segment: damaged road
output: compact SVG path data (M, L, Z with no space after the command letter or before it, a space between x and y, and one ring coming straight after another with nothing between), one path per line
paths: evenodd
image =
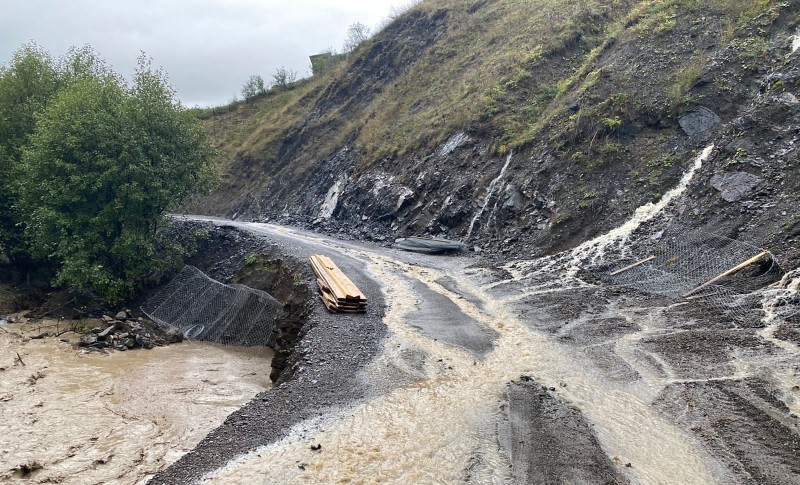
M295 258L327 253L371 301L367 315L331 315L317 301L310 325L298 348L290 376L237 411L188 454L155 477L151 483L331 483L363 480L396 483L534 483L581 478L575 483L746 483L755 477L762 483L797 483L800 467L795 448L798 438L798 358L795 344L775 345L776 337L760 328L737 329L713 323L706 328L682 308L673 311L667 303L581 280L556 258L508 263L500 268L479 266L480 259L432 256L325 238L316 234L264 224L212 220L271 239ZM711 345L708 352L686 340L695 334ZM719 409L714 404L723 391L726 405ZM736 426L723 425L728 416L735 416Z

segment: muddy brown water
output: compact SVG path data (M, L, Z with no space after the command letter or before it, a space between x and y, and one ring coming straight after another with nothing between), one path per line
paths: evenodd
M497 445L496 421L506 383L524 374L534 375L539 382L552 387L589 417L606 452L620 463L637 463L628 473L635 483L714 483L714 460L702 450L691 436L672 423L650 405L651 394L640 392L635 386L610 380L602 371L551 339L531 331L495 297L491 299L483 288L453 266L439 270L406 264L390 258L371 255L377 277L386 282L391 305L386 321L392 332L384 348L410 347L428 356L423 366L424 378L378 397L342 415L299 426L288 438L259 450L208 478L210 483L457 483L469 459L478 452L487 466L475 483L514 483L508 463ZM498 332L493 351L481 359L466 349L426 337L409 324L406 307L396 302L415 300L413 288L402 275L428 284L430 289L452 298L463 314ZM482 298L484 312L435 283L445 272L462 287ZM384 361L376 366L392 367L392 363ZM312 450L309 444L322 445L319 451ZM370 375L380 375L382 371L374 370Z
M103 353L78 350L73 345L54 338L24 341L9 332L0 331L0 410L0 479L3 483L126 484L144 483L151 476L193 448L209 431L217 426L234 410L268 387L271 354L268 349L239 349L200 342L188 342L147 350ZM24 332L20 325L4 325L5 330ZM16 360L17 351L25 365Z

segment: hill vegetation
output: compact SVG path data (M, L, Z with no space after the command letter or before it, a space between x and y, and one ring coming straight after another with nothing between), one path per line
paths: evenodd
M54 284L117 302L129 297L146 278L175 264L184 249L174 241L159 235L163 214L187 195L209 187L214 178L207 136L196 120L178 104L162 72L152 69L147 58L142 57L130 87L89 48L73 50L57 62L35 45L26 45L16 52L10 64L0 69L0 165L4 188L0 202L0 250L19 266L46 265L54 271Z
M190 209L215 213L295 221L333 229L348 221L360 236L445 235L512 250L551 251L573 245L620 223L638 206L657 199L672 187L698 151L713 141L718 147L709 163L711 172L747 168L758 177L784 169L770 165L769 152L795 121L781 106L798 87L791 42L798 25L798 2L767 0L583 0L484 0L472 2L429 0L416 5L358 48L340 68L282 95L240 105L232 112L212 116L206 122L220 148L224 179L219 191L208 199L195 200ZM703 213L710 207L730 212L729 221L714 230L726 232L748 220L736 206L720 205L718 192L698 189L707 200L699 205L700 214L680 221L693 226L721 222ZM699 131L685 131L681 119L706 109L715 122ZM795 236L777 226L753 224L753 241L773 234L785 244ZM334 193L337 203L329 223L320 207ZM748 148L737 154L738 138L748 139ZM743 130L742 116L757 118ZM712 172L697 179L707 184Z

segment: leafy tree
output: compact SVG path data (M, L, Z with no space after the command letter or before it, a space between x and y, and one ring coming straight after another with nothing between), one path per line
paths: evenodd
M348 53L352 52L364 42L369 39L370 33L370 29L364 24L360 22L355 22L348 27L343 47L344 52Z
M210 149L205 132L191 115L178 103L162 72L151 68L149 61L141 57L132 87L126 86L119 76L107 69L92 56L71 57L70 82L53 97L41 113L22 156L20 194L27 220L26 235L36 258L53 261L60 265L54 283L107 298L112 303L128 297L143 279L162 268L171 257L163 251L164 241L159 241L158 230L164 213L193 192L206 188L213 179Z
M265 87L263 78L259 75L251 75L243 86L242 89L242 95L245 100L249 100L265 92Z
M23 149L36 125L36 117L44 108L50 99L58 90L62 82L54 62L47 53L35 44L31 43L24 46L13 54L11 61L7 67L0 67L0 188L0 253L5 253L17 263L22 263L27 257L22 231L23 221L17 210L19 193L18 180L18 172Z
M296 81L297 76L297 72L296 72L283 66L275 70L277 71L272 75L273 81L272 86L282 90L286 90L290 84Z

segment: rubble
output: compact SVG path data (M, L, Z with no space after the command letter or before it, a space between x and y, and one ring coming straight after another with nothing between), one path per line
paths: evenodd
M102 325L95 328L82 336L77 346L89 349L101 349L108 348L121 351L140 348L151 349L155 347L183 341L183 335L178 329L160 326L151 320L140 317L134 318L126 311L121 311L113 318L107 315L101 317Z

